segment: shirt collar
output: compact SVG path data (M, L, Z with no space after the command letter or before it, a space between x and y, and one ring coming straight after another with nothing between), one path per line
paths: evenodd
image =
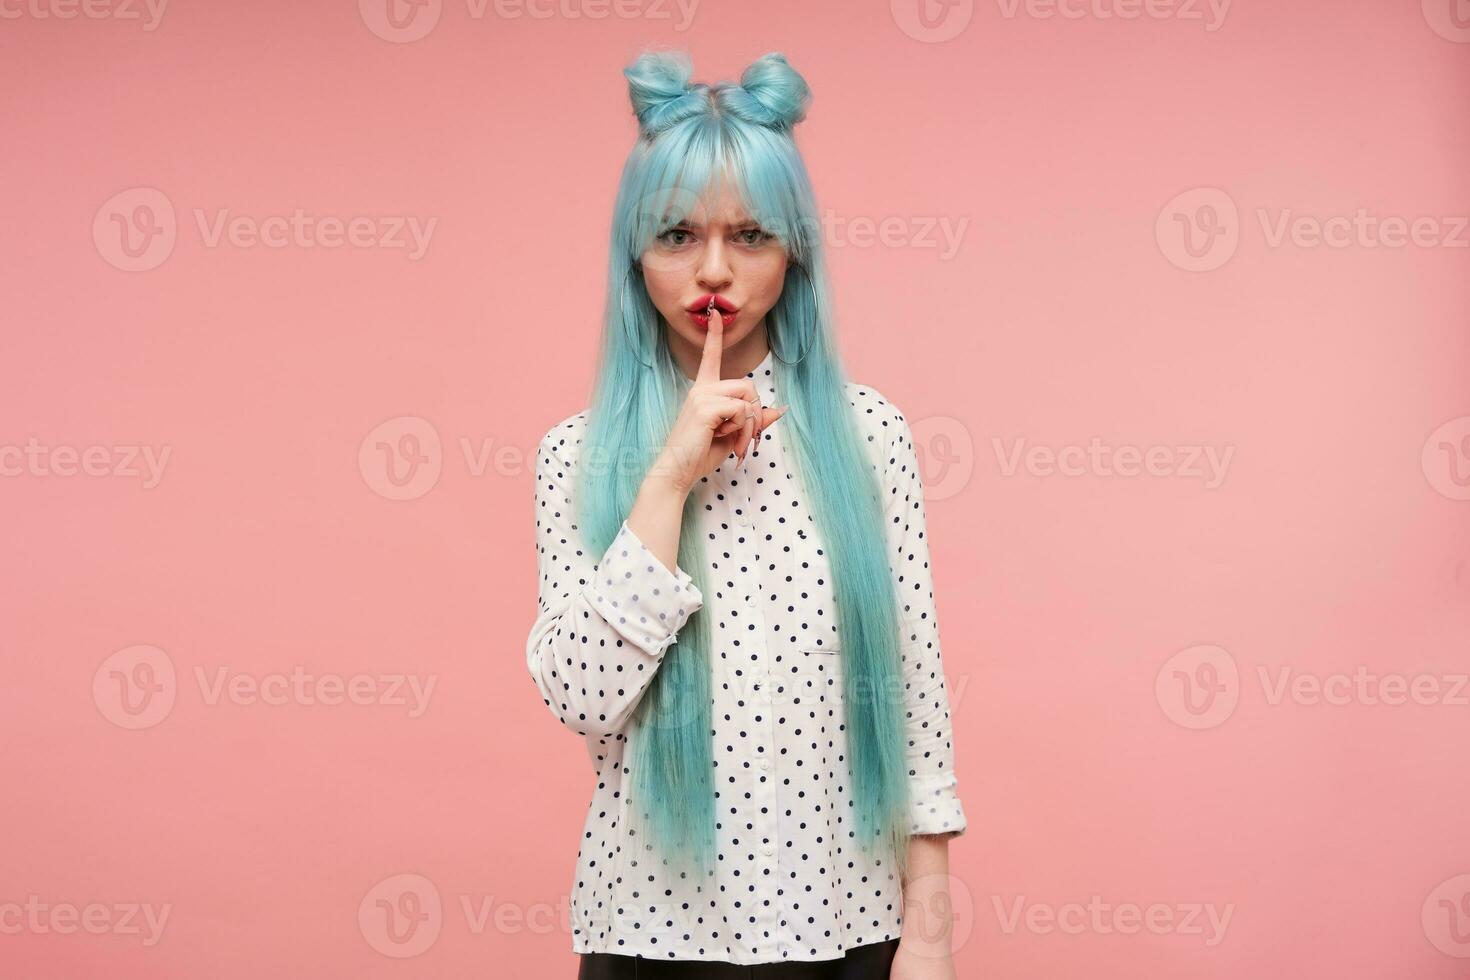
M767 353L758 365L744 376L754 381L765 406L774 407L776 393L775 370L774 366L775 360L773 350L768 348ZM688 377L678 371L678 378L685 391L692 382Z
M761 394L763 403L768 407L773 407L775 394L774 359L773 349L768 348L767 353L759 364L751 371L746 373L746 377L752 379L756 384L758 392Z

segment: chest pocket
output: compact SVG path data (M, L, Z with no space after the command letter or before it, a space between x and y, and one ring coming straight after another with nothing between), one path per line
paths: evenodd
M793 626L798 632L798 644L803 651L814 653L837 653L841 646L837 623L837 614L830 557L812 526L798 528L793 537L789 556L792 596L789 605L795 618Z

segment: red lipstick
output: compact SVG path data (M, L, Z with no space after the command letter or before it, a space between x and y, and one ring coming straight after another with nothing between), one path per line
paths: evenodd
M687 311L695 323L702 328L708 329L709 311L712 305L721 312L723 326L728 326L736 317L738 313L738 308L726 298L713 294L705 294L687 307Z

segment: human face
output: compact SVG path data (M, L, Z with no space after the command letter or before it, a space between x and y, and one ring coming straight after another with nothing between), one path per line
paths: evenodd
M704 313L713 295L722 307L736 312L723 314L721 377L739 377L756 367L768 351L765 316L781 296L788 257L779 239L751 219L726 180L720 190L700 201L683 220L659 234L640 258L645 285L653 303L669 329L669 343L677 361L688 377L696 376L709 326Z

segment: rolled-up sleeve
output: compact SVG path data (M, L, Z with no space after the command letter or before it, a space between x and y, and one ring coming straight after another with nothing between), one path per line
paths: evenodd
M592 586L584 591L589 604L620 637L654 657L659 656L677 640L677 632L701 603L702 598L688 573L677 567L670 572L624 521L616 537L601 559Z
M930 562L923 488L912 432L902 412L890 403L887 452L884 462L885 519L890 562L898 595L901 617L901 652L910 790L910 833L915 834L963 834L968 824L959 794L954 762L949 695L944 670Z
M624 521L609 546L595 561L585 552L572 501L574 446L568 445L569 433L553 428L538 445L535 496L539 611L526 642L527 665L546 704L560 721L586 737L611 737L621 731L653 678L663 655L690 616L704 604L702 595L683 568L667 569Z

